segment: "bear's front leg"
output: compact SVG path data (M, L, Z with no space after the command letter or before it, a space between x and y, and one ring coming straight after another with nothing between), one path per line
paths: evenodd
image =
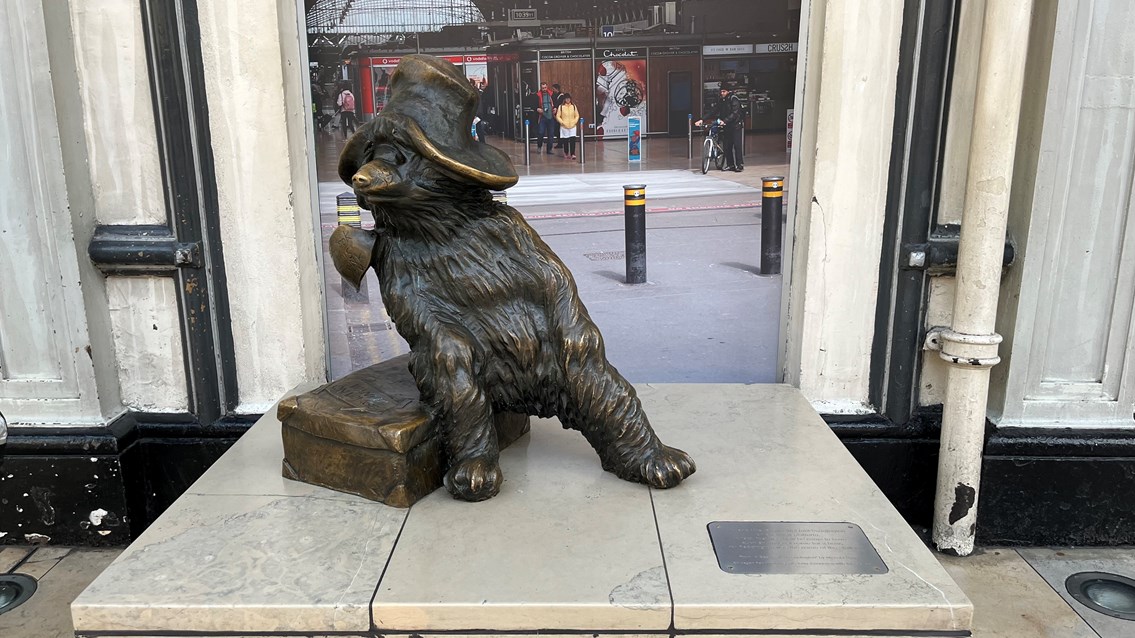
M444 479L445 488L456 498L467 501L482 501L497 495L504 479L499 466L499 449L492 410L487 394L474 375L474 358L472 346L459 336L449 334L430 343L428 348L411 354L410 371L415 378L424 401L432 407L449 463Z
M634 389L606 359L601 335L597 327L584 317L564 329L561 350L564 362L566 401L560 412L560 417L565 426L580 430L599 455L604 469L625 480L644 483L657 488L672 488L694 472L697 466L684 451L664 445L652 429Z

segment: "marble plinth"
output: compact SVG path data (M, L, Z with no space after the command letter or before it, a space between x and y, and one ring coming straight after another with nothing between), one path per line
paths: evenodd
M646 412L664 441L690 452L699 471L676 489L658 491L605 474L584 438L551 420L534 420L531 432L501 454L505 482L499 496L483 503L461 503L438 490L406 510L280 478L280 426L272 411L261 420L72 604L78 636L300 635L411 636L595 634L621 636L723 635L968 636L973 607L798 391L787 386L701 385L639 386ZM719 568L706 527L712 521L848 522L860 526L888 568L882 574L728 574Z

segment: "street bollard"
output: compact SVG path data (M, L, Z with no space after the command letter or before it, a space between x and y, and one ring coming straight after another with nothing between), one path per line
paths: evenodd
M336 196L337 212L337 220L339 225L348 225L357 228L361 228L361 211L358 205L356 195L352 192L344 192Z
M631 284L640 284L646 282L646 263L645 184L624 185L625 235L626 283Z
M344 192L336 196L338 224L361 229L361 210L358 205L356 195L352 192ZM369 303L369 294L367 284L367 280L363 278L357 289L343 277L341 283L341 295L345 302Z
M693 155L693 115L688 113L688 159L692 159Z
M762 177L761 247L761 255L760 274L765 275L781 274L782 242L783 186L783 176L778 176Z
M580 135L579 152L581 166L585 164L585 153L584 149L585 143L585 118L580 118L578 126Z
M526 119L524 122L525 155L525 165L530 165L530 145L529 132L530 122Z

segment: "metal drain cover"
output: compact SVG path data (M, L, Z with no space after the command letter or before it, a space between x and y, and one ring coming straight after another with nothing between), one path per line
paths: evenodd
M28 600L35 592L37 588L37 583L35 579L23 574L1 574L0 579L0 614L10 611Z
M1065 586L1074 599L1093 610L1111 617L1127 620L1135 620L1135 580L1117 574L1105 572L1080 572L1070 575L1065 582Z

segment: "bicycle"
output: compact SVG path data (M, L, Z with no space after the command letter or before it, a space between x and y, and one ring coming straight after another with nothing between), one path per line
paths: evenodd
M703 146L701 169L702 174L706 174L711 164L715 165L718 170L723 170L725 159L725 154L719 139L720 130L721 126L715 122L709 126Z

